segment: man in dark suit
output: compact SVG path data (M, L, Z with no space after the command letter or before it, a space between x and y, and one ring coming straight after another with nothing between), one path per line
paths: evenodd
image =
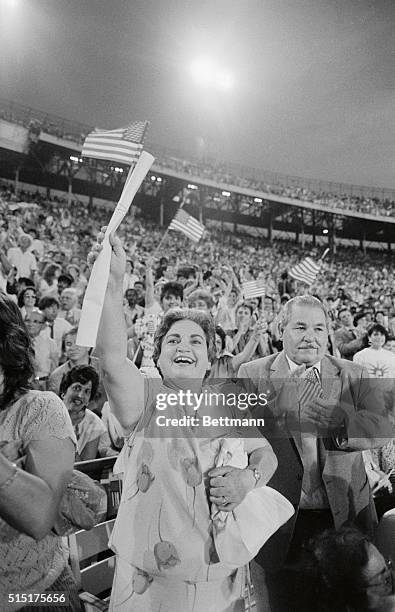
M355 353L363 349L365 346L364 337L365 339L365 329L362 334L353 323L353 318L349 309L347 308L343 308L339 310L338 317L341 325L335 332L335 342L342 358L352 361Z
M381 391L358 364L326 355L328 336L328 316L323 303L311 296L298 296L286 303L282 315L281 325L283 344L283 352L242 365L238 374L249 392L265 393L268 401L263 414L253 416L265 417L264 435L269 438L278 460L278 468L269 485L281 492L295 505L295 515L264 545L253 564L253 579L257 594L258 611L288 612L294 610L306 611L295 603L297 580L291 580L295 573L289 570L300 563L303 546L309 538L328 527L338 527L350 521L366 531L371 532L376 518L361 451L382 445L395 433L386 417Z

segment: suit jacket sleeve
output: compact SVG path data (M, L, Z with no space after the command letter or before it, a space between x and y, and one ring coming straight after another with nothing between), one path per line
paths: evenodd
M386 444L391 438L395 437L395 430L387 415L384 398L385 388L384 379L376 379L370 378L365 370L361 368L359 378L354 378L349 372L350 379L348 380L353 406L347 403L342 406L346 413L345 429L346 433L345 440L338 446L342 450L353 451L377 448Z

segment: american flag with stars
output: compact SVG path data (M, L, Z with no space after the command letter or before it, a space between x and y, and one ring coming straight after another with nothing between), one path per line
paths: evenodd
M199 242L205 230L205 226L202 224L195 218L182 209L179 209L174 217L171 222L168 229L171 229L182 232L182 233L195 242Z
M142 150L145 134L149 125L149 121L136 121L126 127L113 130L96 130L90 133L85 140L82 149L82 156L111 161L126 164L131 166L135 164L138 160Z
M265 295L266 289L265 283L263 279L256 279L258 280L248 281L242 283L242 288L243 294L245 299L249 299Z

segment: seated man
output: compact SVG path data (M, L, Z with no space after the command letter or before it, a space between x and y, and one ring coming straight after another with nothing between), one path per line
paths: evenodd
M70 287L63 290L60 296L60 301L61 309L58 314L58 316L65 319L73 326L78 325L80 318L81 314L81 310L78 306L78 294L75 288Z
M45 318L43 313L35 307L27 316L25 320L25 324L32 341L35 357L35 371L38 388L44 391L47 387L47 381L51 372L58 366L59 355L55 341L41 332L45 326Z

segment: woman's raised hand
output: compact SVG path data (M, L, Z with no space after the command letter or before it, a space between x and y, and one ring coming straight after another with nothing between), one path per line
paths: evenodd
M110 276L115 281L123 282L126 265L126 254L119 238L113 231L109 237L109 241L112 248L110 270ZM97 242L92 247L91 251L89 252L87 260L90 267L92 267L102 249L102 245L107 227L103 226L97 237Z

